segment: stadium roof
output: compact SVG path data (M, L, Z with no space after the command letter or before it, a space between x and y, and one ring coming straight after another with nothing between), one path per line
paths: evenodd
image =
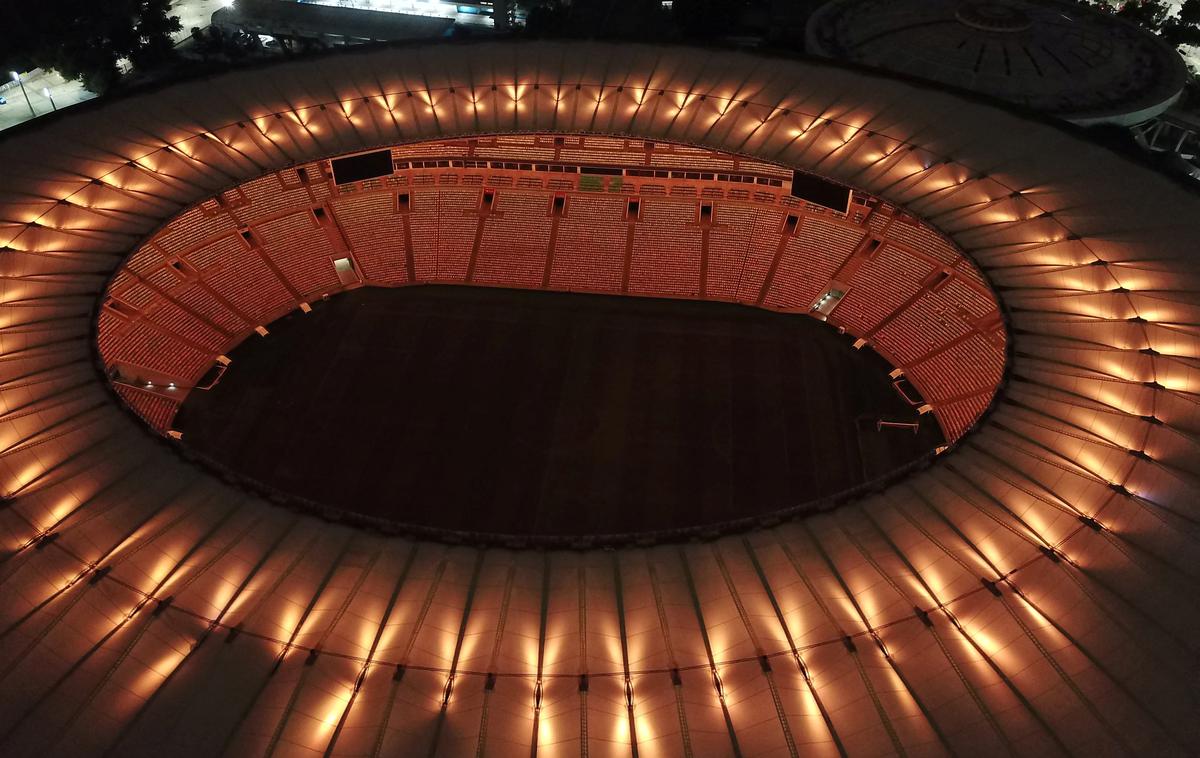
M1200 746L1196 713L1198 333L1197 197L1166 178L1082 140L1076 132L933 89L832 66L702 49L551 42L376 48L240 71L80 107L6 135L0 146L6 177L0 192L0 489L0 752L145 754L354 753L629 754L779 754L1195 752ZM243 181L298 163L395 142L509 132L606 133L698 145L810 170L901 206L938 227L987 272L1011 318L1010 380L991 415L925 471L832 513L679 545L546 551L394 538L278 508L199 469L121 410L96 362L92 318L109 276L137 245L183 209Z

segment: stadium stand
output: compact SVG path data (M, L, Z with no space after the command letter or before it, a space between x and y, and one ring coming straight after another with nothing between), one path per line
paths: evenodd
M121 398L151 427L157 429L168 429L180 405L178 401L147 390L127 385L117 385L116 389Z
M125 91L4 132L0 236L3 426L0 753L7 755L658 755L1196 755L1200 750L1196 709L1198 518L1197 432L1200 215L1194 191L1071 130L935 86L782 56L689 46L523 39L356 48ZM142 423L106 402L103 380L92 376L93 326L146 328L138 310L109 293L110 276L173 216L232 184L300 163L316 207L345 194L438 192L438 173L459 173L457 188L481 189L493 166L434 167L420 186L409 169L346 193L320 178L323 158L396 142L547 129L699 144L794 166L860 189L845 220L879 236L890 216L880 199L933 222L988 275L1008 313L1003 333L973 321L984 336L1013 341L1001 402L948 389L935 404L943 424L972 431L930 462L814 513L790 510L714 527L571 540L434 532L401 523L348 522L349 514L279 500L150 437ZM642 184L711 190L718 224L726 203L818 216L807 205L759 198L780 188L732 180L623 174L619 192L547 160L543 192L567 194L565 225L582 195L616 201L615 220L597 233L625 236L627 201L648 196ZM245 335L297 301L242 241L235 226L210 233L237 237L220 269L250 259L282 294L250 309L221 294L246 320ZM758 304L784 225L761 228L762 249L746 252L744 303ZM836 291L852 291L871 253L863 246L835 274ZM1005 220L1003 199L1023 192L1032 212ZM963 284L984 281L966 262L949 267ZM255 289L242 279L219 286L203 276L212 293ZM640 85L667 92L642 108ZM827 312L835 321L842 302L825 291ZM183 250L146 260L161 267Z
M949 440L957 439L985 407L1003 372L1005 343L996 300L978 272L936 230L863 193L855 192L848 215L806 203L788 195L790 172L779 166L683 145L617 138L533 134L471 138L393 147L394 175L334 186L326 160L286 169L245 183L187 210L140 248L114 279L100 326L101 353L107 367L137 385L144 379L175 381L182 397L217 358L254 331L311 298L333 294L347 287L445 283L720 300L804 313L836 282L847 294L824 318L871 345L907 375L931 407ZM361 275L340 281L333 261L345 257ZM171 412L142 413L161 432L170 427Z

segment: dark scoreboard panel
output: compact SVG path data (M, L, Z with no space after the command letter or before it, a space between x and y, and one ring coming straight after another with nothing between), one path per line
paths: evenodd
M332 159L331 163L335 184L346 184L393 174L393 167L390 148L352 156Z
M793 170L791 195L811 203L843 213L848 213L851 197L851 192L850 188L829 181L815 175Z

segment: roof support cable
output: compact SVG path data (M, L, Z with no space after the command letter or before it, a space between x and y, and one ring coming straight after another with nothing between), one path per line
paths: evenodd
M620 642L622 658L622 667L624 687L624 696L631 752L632 758L639 758L639 754L636 729L634 692L630 672L628 654L628 645L624 606L623 587L618 556L614 550L611 554Z
M735 729L729 711L723 685L718 668L713 654L710 640L701 605L688 559L684 547L679 547L678 553L691 599L698 626L708 662L709 670L714 690L720 705L730 740L732 752L737 758L741 758L742 753Z
M837 632L854 662L861 681L874 706L876 714L889 737L893 747L898 754L905 755L903 744L883 706L875 686L869 678L857 649L852 638L841 626L810 577L802 567L798 558L788 543L781 535L777 535L782 550L814 601L821 610L827 623ZM813 536L806 531L806 536L811 540Z
M922 714L941 745L950 755L954 752L945 734L922 699L913 687L909 679L888 650L878 631L871 626L854 593L829 555L806 521L803 526L822 561L829 570L850 603L861 624L875 642L877 648Z
M587 698L588 692L588 660L587 635L588 631L587 596L587 578L586 565L581 561L578 566L577 576L578 596L579 659L581 663L582 674L580 674L578 690L579 698L579 715L581 758L588 758L589 750L588 706Z
M1092 588L1083 582L1081 578L1086 578L1120 601L1125 607L1159 632L1168 637L1182 650L1191 652L1186 640L1163 625L1157 615L1146 612L1104 578L1073 561L1062 549L1068 541L1088 528L1086 524L1076 528L1056 543L1047 547L1038 540L1000 519L993 513L970 500L966 500L977 510L1033 546L1060 557L1058 563L1067 576L1115 626L1121 628L1142 651L1168 668L1179 665L1175 662L1169 662L1162 656L1160 645L1145 645L1120 615L1112 612L1096 595ZM991 470L990 475L1036 500L1052 506L1051 501L1046 497L1014 481ZM1016 516L994 497L987 495L988 500L1012 517ZM1014 468L998 459L995 461L1016 475L1021 474Z
M647 570L653 595L670 668L673 673L672 682L678 720L679 720L682 745L685 758L690 758L694 755L691 743L690 728L687 720L682 691L682 682L676 673L679 668L671 637L668 619L663 601L661 588L653 560L651 559L652 551L646 550L645 554Z
M25 648L10 661L7 668L0 675L0 684L16 669L18 665L57 625L94 585L93 578L135 555L143 548L193 514L189 508L183 508L169 521L138 542L130 545L139 532L179 497L183 496L192 484L191 480L176 490L162 504L146 513L95 559L91 561L81 560L82 566L78 573L24 614L12 622L0 632L0 642L58 599L76 587L81 587L55 614L44 628L35 634ZM119 551L128 546L128 550L123 553Z
M17 559L50 534L60 535L68 527L68 522L81 513L93 514L93 504L127 481L129 476L138 470L146 456L137 456L133 464L121 467L116 475L83 498L72 508L48 525L39 525L19 508L11 509L30 529L32 534L18 547L0 552L0 586L23 565L23 561L9 564L10 560ZM115 460L126 462L122 454L131 441L129 437L114 431L76 451L35 478L20 489L25 490L36 484L47 487L63 484L85 474L92 473ZM45 482L46 478L67 466L93 453L97 453L101 460L93 461L55 482ZM106 509L114 507L118 502L112 501ZM84 524L88 519L79 522Z
M150 592L146 593L114 624L37 697L30 699L26 707L19 716L0 737L0 747L15 735L22 725L28 723L33 714L98 651L130 622L175 575L191 556L236 512L237 508L233 507L226 510L200 538L195 540L183 556L171 566ZM58 739L68 729L79 712L77 708L67 719L62 731L58 733ZM103 679L79 707L84 707L96 694L104 682ZM171 525L177 524L194 513L186 509ZM44 639L49 630L45 630L35 641ZM54 625L66 614L62 613L55 619ZM76 594L76 599L82 596L82 592ZM90 582L86 587L96 586ZM15 670L15 664L9 671Z
M382 753L394 704L417 638L423 627L426 618L438 591L448 562L448 556L443 555L437 564L422 603L414 619L408 638L394 670L388 695L383 706L382 715L372 750L372 758L378 758Z
M819 711L831 738L841 757L847 758L848 754L834 725L830 714L815 687L809 670L796 644L779 602L753 547L748 539L743 538L742 542L771 605L777 621L787 641L791 653L808 691Z
M294 518L280 532L245 575L242 580L230 595L218 614L191 644L183 657L171 670L143 702L129 720L123 725L116 738L106 750L101 758L107 758L124 754L121 747L157 701L158 697L193 658L195 654L214 632L224 626L224 619L233 607L241 600L243 593L296 527L300 519Z
M967 678L962 667L952 654L942 634L929 618L928 612L922 609L923 603L916 600L897 583L890 573L881 567L872 553L866 549L856 537L839 522L839 526L847 538L897 595L913 606L923 624L954 671L965 692L969 695L1009 755L1018 755L1016 750L990 708ZM891 538L866 508L860 506L859 510L877 534L900 560L922 588L928 600L937 605L936 598L926 581L909 562L906 556L901 553Z
M1025 620L1016 612L1008 598L995 587L995 583L1004 583L1014 589L1008 574L1000 570L986 554L955 524L939 510L934 510L940 521L947 526L997 578L993 579L982 578L987 588L1000 602L1004 609L1058 676L1111 739L1130 755L1136 753L1120 733L1102 713L1034 633ZM970 572L970 567L941 541L934 542L948 557L953 559L966 571ZM1106 669L1099 667L1102 673L1109 675Z
M1191 575L1184 569L1144 545L1126 532L1118 534L1105 527L1101 532L1102 536L1128 559L1132 563L1148 574L1153 573L1145 563L1149 562L1160 569L1160 574L1173 575L1185 584L1193 583L1199 578ZM1069 460L1064 458L1060 460L1043 457L1016 445L1005 445L1011 449L1033 459L1096 484L1109 485L1100 478L1090 474L1086 476L1062 461ZM1114 492L1108 499L1094 514L1084 514L1070 506L1059 510L1065 510L1075 517L1095 521L1097 516L1118 498L1118 494ZM948 465L948 469L960 478L967 479L953 467ZM1151 514L1155 519L1161 519L1161 515ZM1194 600L1189 595L1185 600ZM1146 560L1138 560L1137 555Z
M922 585L930 595L936 606L959 634L986 663L993 672L1005 685L1010 692L1023 706L1061 753L1070 755L1070 752L1057 733L1049 724L1043 715L997 663L993 658L967 630L927 583L922 580ZM953 554L922 525L903 508L895 507L932 545L946 553L970 575L975 575L959 556ZM917 494L922 503L927 502ZM906 555L905 562L911 564Z
M454 649L446 681L442 693L440 707L428 753L429 758L436 756L437 750L456 679L458 665L469 619L477 589L482 566L486 553L484 549L477 549L472 573L464 603Z
M710 547L725 584L745 630L752 644L760 664L760 670L768 685L784 741L792 758L798 758L796 743L781 699L776 681L767 656L756 631L740 597L717 542L712 542Z
M331 580L354 542L355 534L351 532L344 540L316 587L301 614L292 627L288 637L275 657L272 664L254 692L246 701L240 714L225 736L219 755L228 755L236 742L238 736L275 675L283 665L289 653L296 647L295 642ZM307 550L297 554L297 561L311 561L311 556Z
M550 552L543 552L539 616L538 646L533 711L530 758L537 758L538 743L543 697L543 679L546 635L548 620L551 567Z
M1125 495L1127 499L1145 513L1166 526L1182 526L1177 530L1194 542L1200 542L1200 534L1196 531L1200 524L1200 520L1176 509L1127 490L1124 486L1109 481L1098 473L1024 434L1017 431L998 421L993 421L992 426L1015 437L1020 440L1046 452L1049 458L1044 457L1006 441L997 440L1002 445L1073 475L1113 489L1115 493ZM1121 537L1135 549L1144 550L1126 534ZM1112 502L1111 498L1093 514L1087 514L1094 517ZM978 444L967 440L972 449L983 450ZM1169 523L1169 517L1178 520L1182 525ZM1083 514L1068 504L1077 516ZM988 451L989 457L996 458L995 454ZM1086 476L1079 471L1086 472Z
M361 689L374 662L375 655L396 605L400 593L405 584L417 553L417 545L413 542L393 588L378 624L366 657L355 679L353 687L348 699L331 734L330 739L324 751L325 758L331 756Z
M510 606L516 567L515 559L511 559L507 571L498 619L493 636L493 645L487 668L477 741L475 754L477 758L483 758L486 751L490 699L496 683L499 657ZM540 696L540 675L535 681L535 702ZM535 708L535 712L540 707L539 703Z
M236 504L217 519L213 524L176 563L137 606L137 613L151 602L157 602L155 610L130 639L104 674L83 699L78 701L65 722L57 729L55 738L47 747L47 752L54 752L55 747L69 734L71 728L82 713L99 696L106 685L110 683L120 667L131 655L139 642L165 610L169 608L174 597L181 595L199 578L212 568L264 520L261 516L250 520L238 533L200 565L188 571L187 577L177 586L169 597L159 599L162 589L170 583L202 546L206 545L239 509ZM116 626L92 648L99 649L120 631L121 626ZM125 619L122 626L134 617L132 612Z
M325 628L317 642L310 649L310 655L324 649L330 635L340 622L381 556L385 547L380 544L359 572L357 577L330 620L326 623ZM291 693L264 752L268 756L273 755L284 732L301 694L315 666L305 666L302 670L300 676Z

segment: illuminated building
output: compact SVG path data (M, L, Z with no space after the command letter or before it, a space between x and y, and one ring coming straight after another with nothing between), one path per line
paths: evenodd
M930 88L812 63L698 49L601 44L482 44L362 50L236 72L79 107L15 130L0 142L0 752L14 754L885 755L887 753L1188 753L1196 749L1196 263L1193 247L1200 235L1196 196L1147 168L1083 142L1071 131ZM966 430L986 401L946 434L955 443L926 469L827 513L682 539L590 548L586 540L544 549L535 540L389 535L270 505L180 456L115 401L97 352L95 324L126 317L105 298L122 297L136 310L173 285L150 288L149 301L126 293L126 261L182 280L207 266L189 254L224 233L244 254L260 249L296 291L265 302L253 322L297 307L309 293L339 286L334 265L309 270L279 242L307 234L305 247L329 244L320 216L367 212L382 196L381 222L396 223L390 248L362 228L346 228L357 271L419 272L418 248L402 246L404 177L414 215L444 174L542 175L546 219L559 192L568 219L584 173L466 166L485 157L436 155L429 143L544 151L529 164L564 164L561 149L605 138L644 152L647 143L699 148L700 159L737 155L754 170L702 169L724 195L711 197L717 221L737 205L732 174L770 179L771 165L799 169L850 187L860 197L923 221L953 280L976 275L964 252L993 285L1005 322L987 314L966 333L992 332L1006 351L1005 381L975 429ZM388 148L395 172L376 186L328 181L324 159ZM553 284L556 270L543 257L528 269L489 268L488 246L478 248L472 276L501 270L501 283ZM905 334L929 334L917 319L890 343L879 325L890 313L845 325L904 364ZM781 222L763 237L783 240L790 214L782 188L764 183L761 200ZM827 293L828 281L763 304L807 311ZM618 213L653 211L654 197L615 193ZM929 400L945 428L955 396L926 383ZM680 295L720 291L721 279L690 281ZM963 353L961 375L980 368L986 353ZM647 289L668 284L655 265L642 269ZM829 318L853 305L854 281ZM833 218L831 210L794 209L796 216ZM634 187L661 177L623 175Z

